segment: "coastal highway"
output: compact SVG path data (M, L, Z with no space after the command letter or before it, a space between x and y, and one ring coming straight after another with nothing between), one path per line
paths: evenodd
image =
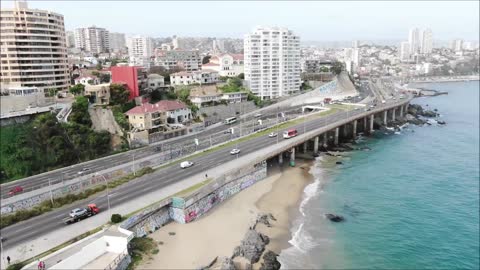
M163 168L111 190L110 191L110 203L112 207L122 204L127 203L132 199L140 197L145 194L159 190L166 186L199 173L207 172L224 163L237 158L237 156L229 153L233 147L241 149L240 156L257 151L261 149L276 143L277 139L269 137L265 135L241 142L233 146L206 153L191 160L196 164L188 169L180 169L179 165L177 164ZM66 216L70 210L79 207L83 207L89 202L95 202L102 212L107 210L107 202L106 193L104 192L98 195L84 201L75 203L71 205L7 227L1 230L0 233L6 240L3 244L5 248L16 245L41 236L47 233L60 229L65 225L61 222L62 218ZM348 111L343 111L307 121L289 128L297 128L299 135L304 134L304 127L307 132L318 128L365 112L364 110L352 110ZM376 107L375 110L398 103L405 102L406 100L395 101L391 101ZM287 129L280 129L278 137ZM284 140L281 136L278 140Z
M221 136L226 129L234 126L238 126L240 121L234 124L227 126L222 123L218 126L204 130L195 134L191 134L170 139L141 148L93 160L44 173L7 183L1 185L0 192L0 197L3 199L9 197L8 194L11 189L16 186L20 186L27 192L53 184L73 179L79 176L78 172L84 169L90 170L84 174L86 175L90 174L120 165L129 163L133 164L133 160L137 160L160 153L156 148L161 144L191 144L194 138L199 138L203 137L206 141L211 136ZM261 119L276 118L277 111L284 112L288 115L294 114L298 110L300 106L284 108L273 107L268 109L263 109ZM241 120L246 124L249 122L253 122L257 119L253 116L248 116Z

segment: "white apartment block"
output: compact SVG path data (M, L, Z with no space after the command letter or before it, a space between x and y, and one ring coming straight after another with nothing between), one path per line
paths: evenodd
M109 32L105 28L101 28L94 26L84 28L77 28L74 33L75 39L75 47L83 50L87 52L96 53L100 53L109 52L110 48L110 43Z
M200 70L202 66L202 58L198 51L178 50L160 50L156 49L155 54L156 56L154 62L155 66L161 66L169 70L177 67L189 72L194 71Z
M463 40L461 39L456 39L451 42L451 49L455 51L456 52L462 51L463 47Z
M202 70L214 70L218 72L220 76L232 77L237 76L244 71L244 54L221 54L219 55L215 55L210 58L209 63L202 65Z
M1 40L1 66L0 81L3 88L7 85L22 87L37 87L43 89L52 88L56 90L67 90L70 84L67 53L65 36L64 17L60 14L38 9L29 9L26 2L22 1L17 1L14 8L2 8L0 12Z
M150 37L142 36L135 36L127 38L127 43L129 58L129 64L132 66L137 66L150 67L150 59L153 53L153 42Z
M273 27L258 27L244 37L244 52L245 58L244 62L245 78L248 86L253 93L263 99L270 99L292 94L299 91L301 83L300 74L300 39L291 31L285 28Z
M66 34L66 46L67 48L71 48L75 47L75 37L74 32L70 31L67 31Z
M126 40L125 35L124 33L120 33L110 32L109 34L110 44L110 48L112 52L116 52L123 51L126 49Z
M412 56L418 53L419 53L420 47L420 41L419 32L418 28L411 28L409 32L409 39L408 39L410 50L410 55Z
M408 42L401 42L400 47L400 56L399 56L401 61L404 62L408 62L410 59L410 43Z
M433 34L431 30L432 29L425 29L420 32L420 52L427 55L432 53L433 49Z
M174 73L170 75L170 83L172 86L179 85L203 84L210 84L218 82L218 72L211 70L204 70L200 71L185 72L185 71Z

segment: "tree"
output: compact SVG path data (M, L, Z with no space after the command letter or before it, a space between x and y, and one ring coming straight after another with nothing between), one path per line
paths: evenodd
M101 73L99 79L100 79L100 83L109 83L111 78L110 74L106 73Z
M246 79L245 78L244 73L241 73L236 77L242 80Z
M337 61L335 61L334 63L333 61L332 68L331 66L330 71L337 75L338 75L342 72L343 68L343 64L341 62Z
M84 90L85 86L82 84L76 84L78 85L71 86L69 90L69 92L73 94L74 95L78 95L84 92Z
M49 88L48 91L48 96L51 97L55 96L57 90L53 88Z
M206 64L209 63L209 62L211 58L211 57L212 56L209 55L205 56L202 60L202 64Z
M125 103L128 102L128 101L130 94L128 90L123 84L111 84L110 87L110 102L112 105L116 105L116 104L120 105Z
M72 110L68 118L68 120L78 124L88 126L88 128L91 124L91 121L90 116L88 112L88 105L89 103L87 98L83 96L76 96L75 101L72 105Z
M97 71L98 70L102 70L103 66L101 61L99 59L98 62L96 66Z
M188 88L184 87L185 88L181 88L178 90L176 92L177 95L179 100L187 104L189 104L191 103L189 99L190 91Z

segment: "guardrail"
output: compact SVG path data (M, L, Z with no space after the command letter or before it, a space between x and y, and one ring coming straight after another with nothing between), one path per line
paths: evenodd
M103 269L105 270L115 270L120 263L125 257L129 255L128 250L128 248L123 251L116 257L115 258L108 266Z

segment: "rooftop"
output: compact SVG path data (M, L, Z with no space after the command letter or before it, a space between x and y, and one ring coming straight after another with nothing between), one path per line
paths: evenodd
M137 106L131 109L124 114L130 115L133 114L140 114L156 112L161 111L171 111L179 109L183 109L187 107L186 106L183 102L175 100L163 100L154 104L146 103L142 104L141 106Z
M217 90L217 86L215 85L200 85L202 86L193 87L190 92L190 97L212 96L216 96L221 94L221 92Z

